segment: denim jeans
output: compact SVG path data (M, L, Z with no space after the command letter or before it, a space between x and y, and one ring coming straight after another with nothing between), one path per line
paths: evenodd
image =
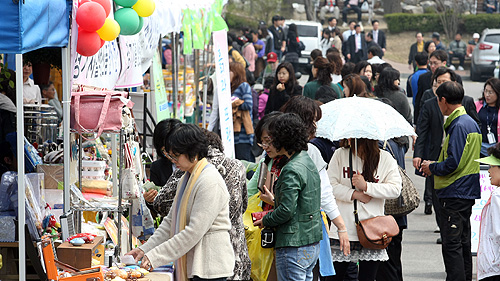
M276 249L276 268L278 281L313 281L313 275L312 271L319 257L319 243L315 243L309 245L298 247L285 247Z

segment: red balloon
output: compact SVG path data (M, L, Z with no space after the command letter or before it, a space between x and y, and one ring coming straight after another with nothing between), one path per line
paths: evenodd
M77 48L77 52L83 56L92 56L98 52L101 47L101 40L99 36L96 32L91 32L83 31L78 34Z
M83 4L91 1L89 0L80 0L79 3L79 7Z
M101 28L105 21L106 17L106 13L103 7L99 3L93 2L88 2L81 5L78 9L76 15L76 21L79 26L83 29L90 32L94 32Z
M104 44L105 44L105 40L101 39L99 40L101 40L100 47L101 49Z
M108 17L109 14L111 10L111 0L91 0L94 2L98 3L104 8L106 17Z

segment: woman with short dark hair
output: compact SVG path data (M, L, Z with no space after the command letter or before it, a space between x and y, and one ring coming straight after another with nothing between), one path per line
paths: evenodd
M185 172L180 181L171 211L148 241L140 247L129 252L137 261L142 258L141 266L150 270L171 262L175 262L176 268L176 280L186 280L190 278L198 280L226 280L227 277L232 276L235 263L234 251L231 244L229 232L231 228L229 212L230 197L224 181L214 165L209 164L206 158L208 151L207 137L198 126L191 124L179 124L169 136L162 152L181 170Z
M271 119L268 129L261 134L261 146L271 158L285 157L287 161L281 170L274 189L275 200L274 210L266 215L260 220L255 221L254 225L261 227L273 227L276 232L276 269L279 281L289 281L312 280L312 270L315 265L319 255L319 242L322 238L322 231L320 209L320 178L315 165L307 153L308 134L304 124L296 114L286 113Z
M400 81L400 72L392 67L385 67L380 73L377 84L375 87L375 95L380 98L384 97L388 99L392 102L394 108L411 124L413 119L410 106L404 90L399 87Z
M273 111L279 111L282 106L293 96L301 95L302 87L298 83L294 74L294 70L293 65L287 62L282 62L278 67L275 74L274 81L271 87L267 103L266 102L265 115Z
M317 90L323 85L330 85L336 92L338 98L342 97L342 91L339 86L332 82L332 75L335 70L335 65L330 62L327 58L319 57L314 61L312 69L312 73L315 79L315 80L309 82L304 86L303 95L312 99L314 99Z
M499 128L500 124L499 120L500 116L500 79L493 77L488 79L484 85L482 96L476 103L476 109L481 122L482 143L481 148L481 155L488 156L487 149L493 146L500 140L500 130Z

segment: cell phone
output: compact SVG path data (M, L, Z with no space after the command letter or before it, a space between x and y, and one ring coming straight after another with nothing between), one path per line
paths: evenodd
M267 178L268 170L268 166L266 163L262 162L260 166L259 172L259 176L258 180L257 187L261 193L265 194L265 191L263 187L265 185Z

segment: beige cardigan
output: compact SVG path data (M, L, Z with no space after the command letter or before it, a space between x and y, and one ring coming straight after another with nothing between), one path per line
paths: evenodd
M202 278L212 279L232 276L235 263L235 258L229 234L231 227L229 215L229 195L224 181L217 170L213 165L208 165L201 173L194 187L188 202L186 228L170 238L170 231L173 211L168 214L154 234L145 244L140 247L145 253L154 268L167 264L176 260L187 253L187 270L188 278L195 276ZM178 194L176 194L172 208L175 208Z

